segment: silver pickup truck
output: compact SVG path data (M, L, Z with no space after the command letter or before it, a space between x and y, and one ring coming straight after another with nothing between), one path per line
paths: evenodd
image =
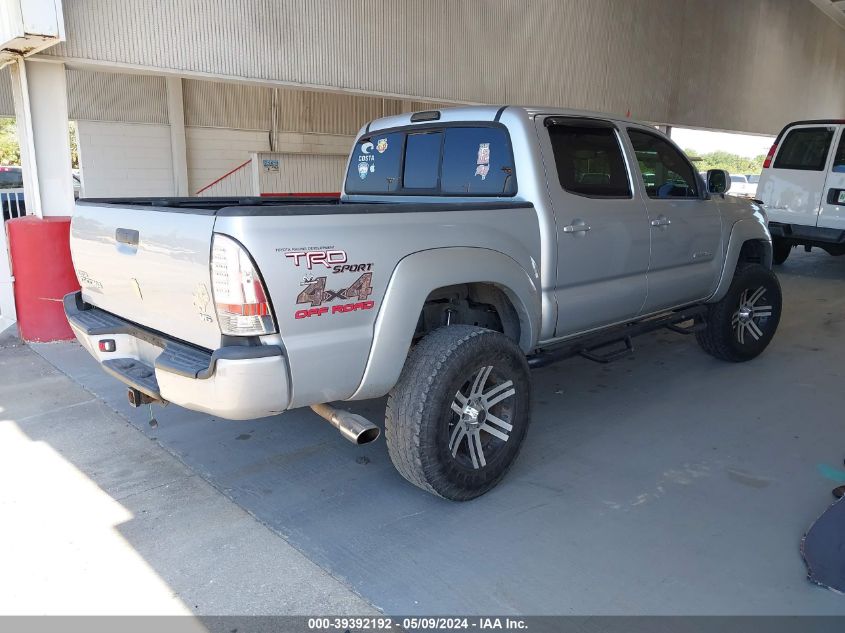
M604 115L544 108L468 107L414 113L375 120L361 130L350 156L342 194L338 200L169 198L79 200L72 223L70 250L82 290L65 298L66 315L80 342L109 372L129 386L130 403L168 402L228 419L250 419L308 406L359 444L378 438L379 428L366 419L331 406L331 402L388 396L385 425L388 453L399 472L411 483L450 500L470 500L496 485L516 457L530 420L530 368L575 355L604 363L632 351L632 336L663 327L694 336L707 353L728 361L746 361L760 354L775 334L781 311L781 289L771 270L772 246L763 209L753 202L725 196L730 181L725 171L712 170L703 181L684 154L654 127Z

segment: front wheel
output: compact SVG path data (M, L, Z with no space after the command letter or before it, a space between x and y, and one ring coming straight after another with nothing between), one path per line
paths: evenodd
M705 328L696 334L697 341L705 352L717 358L732 362L742 362L755 358L767 347L774 335L780 320L782 302L781 289L777 278L772 271L759 264L747 264L739 263L735 271L733 280L727 293L720 301L710 305L704 318Z
M773 238L773 263L776 265L780 265L784 263L790 255L793 245L787 241L777 238Z
M399 380L389 395L386 412L385 436L391 460L401 475L416 486L450 500L463 501L482 495L498 483L516 458L530 419L530 388L528 367L524 354L514 342L500 333L473 326L455 325L435 330L420 341L409 355Z

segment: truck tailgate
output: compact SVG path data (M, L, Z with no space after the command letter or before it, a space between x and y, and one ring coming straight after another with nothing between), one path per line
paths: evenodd
M207 349L216 349L221 342L210 284L209 262L212 236L215 219L214 212L206 210L78 202L71 226L70 249L84 300L102 309L144 326Z

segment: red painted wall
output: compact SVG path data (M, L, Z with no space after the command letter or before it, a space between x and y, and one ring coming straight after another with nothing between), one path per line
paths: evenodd
M74 339L73 334L64 314L62 299L67 293L78 290L79 286L72 264L69 246L70 217L44 217L27 216L9 220L6 224L8 232L13 274L15 278L14 291L18 323L21 339L40 342Z

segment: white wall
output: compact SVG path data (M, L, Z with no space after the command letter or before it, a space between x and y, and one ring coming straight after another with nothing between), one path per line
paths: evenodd
M186 134L189 190L191 195L196 195L197 191L211 183L250 158L250 152L269 151L269 132L252 130L240 130L198 127L186 127Z
M332 155L347 157L355 140L354 136L289 132L277 132L275 151L279 152L311 154Z
M249 159L251 152L268 152L270 148L269 131L257 130L242 130L207 127L186 127L189 186L191 196ZM286 132L278 132L276 142L277 151L292 154L320 155L330 157L326 160L314 162L311 158L304 160L321 166L344 164L354 140L353 136ZM297 180L284 180L292 187L291 191L338 191L340 187L340 177L326 190L325 171L315 179L298 168L289 174L298 174ZM203 195L242 195L252 195L251 191L243 191L215 186L205 191ZM247 181L233 176L232 181L246 185Z
M85 121L81 119L78 123L80 154L80 163L85 197L148 196L174 196L174 183L171 156L169 125L164 125Z
M259 186L261 193L324 193L339 192L342 187L343 172L346 166L346 156L296 153L277 153L259 154L258 161ZM264 159L275 159L279 161L279 171L268 171L263 166Z

